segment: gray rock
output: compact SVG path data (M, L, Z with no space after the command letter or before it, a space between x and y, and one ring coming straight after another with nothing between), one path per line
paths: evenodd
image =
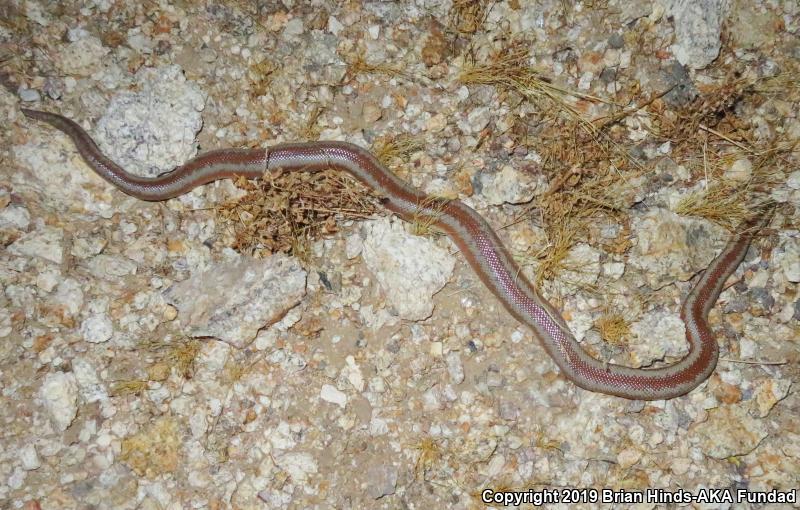
M703 69L717 58L721 45L720 35L728 4L727 0L671 0L666 3L667 13L673 16L674 22L676 43L671 47L673 52L680 63L694 69Z
M137 92L122 92L112 99L105 113L94 128L93 137L102 151L127 170L138 175L153 177L169 170L196 154L195 135L203 125L200 112L204 109L205 95L200 87L194 83L186 80L179 65L172 65L158 68L142 68L136 75Z
M298 303L304 295L307 275L296 260L280 254L261 260L244 258L237 261L221 263L206 271L195 274L187 280L174 285L164 292L165 300L178 308L180 318L190 335L197 337L214 337L241 349L253 341L260 329L271 325L282 319L286 313Z

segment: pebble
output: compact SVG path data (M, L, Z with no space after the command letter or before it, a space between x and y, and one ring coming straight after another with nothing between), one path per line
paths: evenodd
M23 447L19 452L19 456L21 463L23 469L27 471L38 469L41 465L41 460L36 450L35 445L29 444Z
M725 18L726 3L722 0L670 0L665 3L667 13L673 16L675 28L675 37L676 41L671 48L677 61L694 69L703 69L716 59L720 52L722 24Z
M37 102L41 100L41 96L39 92L35 89L21 88L18 93L21 100L27 102Z
M745 158L735 160L733 163L723 174L723 178L737 182L746 183L752 178L753 166L751 161Z
M45 408L56 431L61 432L65 431L71 424L77 415L78 407L77 403L78 393L78 387L74 375L70 373L60 372L51 372L45 377L40 391L40 395Z
M38 257L60 265L63 257L62 241L63 237L63 230L58 228L50 227L43 227L29 233L25 234L9 246L8 249L11 253L21 256L34 257Z
M321 387L320 398L324 401L338 405L343 408L347 405L348 399L347 395L339 390L335 387L328 384L326 384Z
M113 325L109 317L105 314L95 314L83 321L81 325L81 333L85 341L92 343L101 343L110 340L114 332Z

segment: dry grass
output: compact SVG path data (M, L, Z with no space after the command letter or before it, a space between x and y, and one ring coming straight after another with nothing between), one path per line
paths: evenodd
M429 196L424 199L419 205L418 210L409 220L411 225L411 234L419 236L430 236L441 235L442 233L435 225L448 206L449 200L437 197Z
M404 77L408 78L409 76L402 67L384 63L371 63L367 62L364 52L359 52L354 55L352 59L348 62L348 72L345 79L363 74L374 74L386 76L391 78Z
M419 451L419 455L415 464L414 473L416 479L425 479L426 472L441 461L443 454L442 448L434 439L427 437L413 448Z
M361 184L337 171L328 170L320 172L287 172L267 175L260 181L237 180L237 185L248 192L244 197L217 207L218 216L231 234L231 244L233 248L245 253L258 256L279 252L291 253L307 263L310 258L310 241L324 235L330 235L338 230L337 220L362 219L375 214L379 209L375 197Z
M250 94L251 98L255 98L268 94L272 81L273 74L278 70L278 66L271 60L265 59L251 65L249 71L249 77L251 85Z
M602 339L609 344L617 346L625 345L630 332L630 322L624 315L618 312L608 311L598 318L594 323L595 328L599 331Z
M110 389L110 394L113 396L141 395L148 387L148 380L126 380L124 381L120 381L113 383Z
M485 0L454 0L449 13L450 21L450 29L462 35L470 35L480 31L485 22L491 7L496 2Z
M395 160L408 161L413 153L423 150L425 146L423 140L415 136L402 134L397 136L386 136L378 138L373 144L372 152L379 161L387 167L392 167Z
M631 202L630 180L645 171L615 138L622 137L612 129L614 125L636 109L627 110L597 124L584 113L593 104L615 105L610 101L557 86L530 66L529 46L518 40L508 44L482 64L468 61L459 77L461 83L492 85L509 94L515 94L537 107L532 119L520 118L511 132L526 145L532 145L542 159L541 167L550 180L550 189L527 208L514 221L523 221L538 213L533 220L541 224L548 238L547 246L537 251L523 255L522 264L536 259L536 284L552 279L567 268L564 262L571 248L584 237L587 229L605 215L618 219ZM533 137L528 133L534 127Z

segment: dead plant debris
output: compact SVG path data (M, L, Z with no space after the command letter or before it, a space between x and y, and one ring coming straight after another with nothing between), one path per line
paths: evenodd
M284 172L266 175L259 181L237 180L236 184L247 192L242 198L217 206L218 217L231 235L230 245L236 250L252 255L261 256L277 252L291 253L307 263L310 259L310 241L319 237L335 233L338 229L337 220L364 219L380 211L376 197L363 185L338 171L327 170L320 172Z

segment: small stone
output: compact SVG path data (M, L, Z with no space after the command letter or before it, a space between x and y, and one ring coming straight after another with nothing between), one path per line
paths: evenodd
M445 360L449 376L453 384L459 384L464 381L465 376L462 361L459 353L455 351L451 351L446 357Z
M725 17L727 1L721 0L670 0L666 2L668 13L673 16L675 29L675 43L671 48L678 62L694 69L703 69L718 57L721 44L720 34Z
M438 247L432 239L408 234L400 222L380 219L369 223L362 256L368 268L372 271L388 299L403 319L420 320L429 317L433 310L432 296L444 286L452 273L456 259L445 249Z
M489 173L481 173L479 178L481 187L481 194L489 204L494 205L528 203L540 188L540 184L544 184L528 173L520 171L510 165L504 165L499 172Z
M52 423L54 427L57 431L62 432L68 428L76 416L77 412L78 385L73 374L61 372L55 372L47 375L41 388L40 395Z
M686 474L690 468L692 463L691 459L684 457L678 457L672 461L670 468L673 473L679 476Z
M19 455L23 469L27 471L35 470L42 465L34 444L25 444L19 451Z
M343 374L356 390L360 392L364 390L365 386L365 382L362 373L353 356L350 355L345 358L346 366L342 371Z
M726 179L743 183L749 181L752 176L753 166L751 161L745 158L743 158L735 161L724 173L723 177Z
M390 495L395 493L399 473L397 467L393 465L383 465L376 467L372 467L369 471L369 483L367 484L369 495L375 499L379 499L385 496Z
M626 469L630 467L639 462L642 456L642 452L637 449L631 448L627 448L619 452L617 456L617 461L621 469Z
M318 468L315 459L308 453L301 452L297 453L293 452L289 452L281 455L275 456L275 461L280 468L286 471L289 477L296 483L304 483L311 474L317 473Z
M754 414L762 418L767 416L775 404L787 396L792 383L789 379L768 379L759 383L754 392Z
M86 341L92 343L102 343L107 341L113 336L113 325L109 317L105 314L96 314L86 319L81 325L81 333Z
M322 387L320 394L320 398L325 401L331 403L338 405L343 409L346 405L348 400L347 395L339 390L335 387L325 383Z
M209 336L217 338L238 348L246 347L255 339L259 330L272 325L288 317L288 312L295 307L305 293L307 273L301 268L297 260L282 254L276 254L261 260L245 257L229 262L219 263L208 270L195 273L192 277L169 288L164 294L166 301L177 307L182 322L190 335L198 337Z
M18 255L27 256L31 257L36 256L61 265L63 255L62 250L63 230L58 228L50 227L45 227L31 232L24 235L9 246L9 252Z
M34 89L22 88L24 89L20 89L18 93L21 100L27 102L35 102L40 101L41 97L38 91Z
M791 173L787 179L786 183L789 188L796 190L800 190L800 169Z

